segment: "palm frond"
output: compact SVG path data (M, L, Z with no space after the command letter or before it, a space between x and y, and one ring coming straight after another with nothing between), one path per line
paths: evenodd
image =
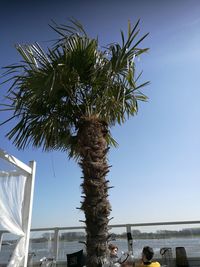
M133 28L128 24L127 38L122 30L121 35L122 44L114 43L110 44L104 48L99 48L98 39L89 37L79 21L72 19L69 25L59 25L53 22L50 27L58 33L59 37L52 46L45 51L37 42L33 44L17 44L16 48L22 59L20 63L5 67L5 71L2 77L6 79L1 83L9 83L13 81L8 90L7 100L10 106L2 106L4 111L9 109L13 110L13 116L5 121L5 123L13 119L17 119L18 123L8 132L7 137L12 140L17 147L22 149L31 144L36 147L42 146L44 150L57 149L69 151L69 156L78 158L78 146L76 135L78 130L79 120L83 117L88 117L92 116L104 121L111 127L117 123L122 124L130 116L137 114L138 109L138 105L137 101L146 101L147 97L139 90L148 84L148 82L138 83L141 73L135 78L135 65L134 58L146 52L149 48L142 48L138 47L147 36L147 34L139 38L139 19L136 23ZM117 145L109 132L107 138L108 144Z

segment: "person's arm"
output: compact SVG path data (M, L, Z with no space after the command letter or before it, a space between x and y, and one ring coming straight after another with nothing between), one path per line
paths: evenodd
M141 258L140 260L139 260L134 263L134 267L140 267L144 266Z

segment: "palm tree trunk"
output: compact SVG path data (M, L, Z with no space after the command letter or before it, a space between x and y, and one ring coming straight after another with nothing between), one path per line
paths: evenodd
M101 266L104 259L106 258L107 254L108 225L111 208L108 198L108 182L106 179L106 175L109 171L109 167L107 163L107 158L108 146L105 138L108 132L106 124L95 118L86 118L81 121L78 134L79 142L79 146L81 159L79 163L82 169L83 175L83 181L82 186L83 192L83 201L81 207L85 214L86 232L87 265L89 267L94 267Z

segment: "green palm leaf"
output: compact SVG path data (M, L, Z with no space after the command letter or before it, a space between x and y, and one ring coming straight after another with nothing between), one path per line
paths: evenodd
M110 126L123 123L129 116L137 113L138 107L137 100L146 101L147 97L138 90L148 84L148 82L137 84L141 74L135 78L135 67L134 58L147 51L147 48L139 48L138 45L145 39L148 33L138 39L139 31L139 19L131 30L130 22L128 26L128 35L126 40L123 30L121 33L122 44L117 43L108 45L105 49L99 49L98 40L89 38L82 25L76 20L70 20L71 25L59 25L54 22L50 27L59 34L60 38L54 42L52 49L48 48L46 53L38 43L22 45L19 44L15 47L23 59L19 64L7 66L4 75L9 76L15 74L2 82L14 81L8 90L10 96L11 106L16 109L15 114L21 121L8 133L8 137L14 140L14 142L19 148L23 148L27 145L33 143L34 146L43 146L44 150L54 148L56 143L57 149L61 149L68 148L67 140L71 141L70 137L76 136L78 128L78 122L82 117L95 116L102 120L106 121ZM63 133L67 133L65 142L57 142ZM49 134L42 133L42 130L37 133L31 125L40 129L45 129ZM56 132L55 127L61 127L60 133ZM69 148L69 154L74 154ZM111 137L107 140L113 140Z

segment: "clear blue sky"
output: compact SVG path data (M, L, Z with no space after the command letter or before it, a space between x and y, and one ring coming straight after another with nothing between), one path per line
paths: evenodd
M90 1L86 0L28 1L2 1L1 2L0 31L0 67L19 62L19 57L14 47L15 43L31 43L37 41L45 48L56 35L48 25L52 19L59 23L67 23L68 18L74 17L82 22L91 37L98 36L101 46L114 41L120 41L120 29L126 31L128 19L133 23L140 17L141 21L140 27L143 34L151 32L143 44L151 50L137 61L138 69L143 69L143 75L141 81L151 81L150 85L142 90L149 98L148 103L139 103L139 114L132 118L123 125L111 129L114 137L119 144L117 149L111 148L109 155L109 163L112 167L108 176L110 183L114 188L110 190L109 198L112 206L112 224L183 220L200 220L200 213L198 207L200 200L200 107L199 103L200 95L200 0L173 0L165 1L159 0ZM69 161L64 153L57 152L45 153L40 150L29 148L23 151L19 151L4 136L11 125L6 125L0 129L0 147L26 163L30 160L36 160L37 167L32 222L32 227L76 226L82 224L78 221L84 218L82 213L75 208L80 206L81 194L80 181L81 171L75 162ZM0 99L1 103L7 87L5 85L0 87ZM7 114L0 113L0 120L6 119Z

